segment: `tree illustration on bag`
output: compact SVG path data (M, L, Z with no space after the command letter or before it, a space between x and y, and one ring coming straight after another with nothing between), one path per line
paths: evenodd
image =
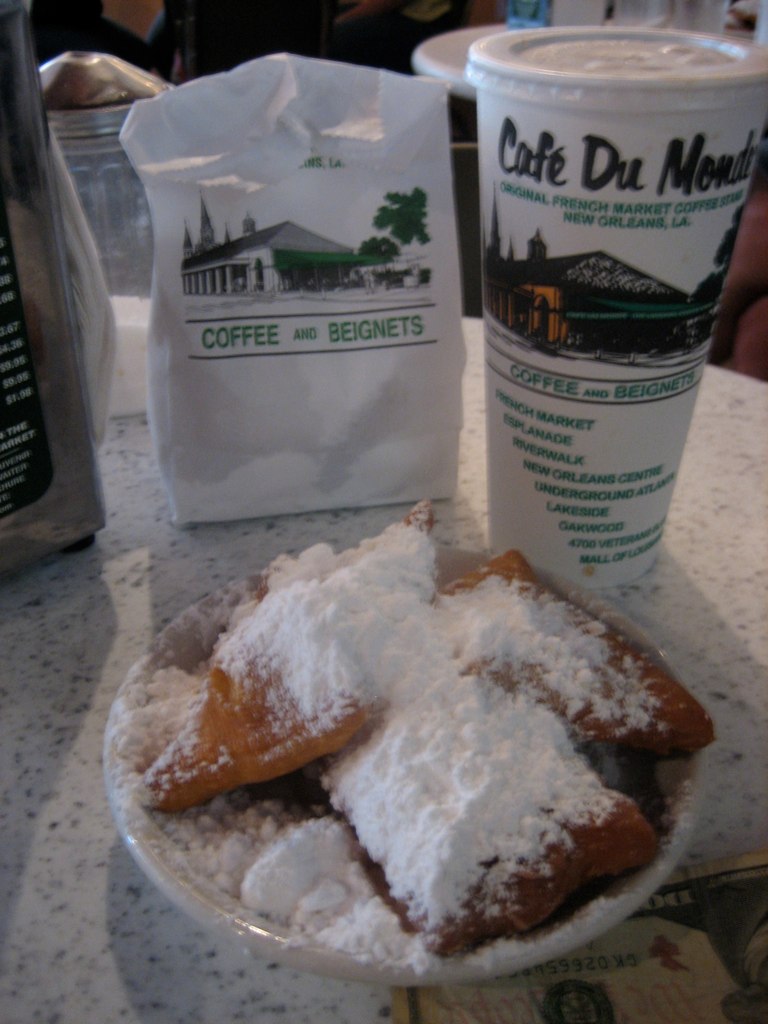
M416 186L410 193L390 192L385 193L386 203L378 207L372 222L375 228L388 231L389 235L372 236L361 244L358 253L368 256L380 256L383 263L392 263L401 255L401 246L411 245L415 242L425 246L432 240L427 230L427 193L422 189ZM426 284L430 281L430 270L414 262L410 269L410 277L415 283ZM378 280L388 286L404 283L406 278L402 271L386 271L378 275Z
M408 194L392 192L385 193L387 204L379 207L373 221L374 227L389 231L393 238L405 246L411 244L414 240L425 246L431 239L426 229L427 196L423 189L416 187Z

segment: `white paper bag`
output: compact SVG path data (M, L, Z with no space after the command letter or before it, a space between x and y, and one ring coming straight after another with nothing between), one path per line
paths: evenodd
M175 522L220 520L450 496L455 487L464 354L446 92L442 84L346 65L279 54L244 64L230 72L198 80L133 106L120 138L147 190L155 240L148 374L150 423Z

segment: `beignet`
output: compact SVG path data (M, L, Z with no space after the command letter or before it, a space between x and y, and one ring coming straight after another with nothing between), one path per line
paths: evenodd
M565 724L551 711L522 694L511 695L479 677L456 678L459 693L440 716L444 694L426 691L416 700L411 716L385 715L385 721L335 757L324 778L335 807L347 818L367 855L380 866L391 897L410 928L422 932L428 949L445 956L490 938L526 931L547 918L571 893L593 878L616 875L649 862L657 851L657 834L630 798L609 789L574 747Z
M378 537L336 555L323 545L274 561L249 605L240 606L212 653L201 695L181 730L143 775L151 806L164 812L187 808L234 787L281 777L313 762L333 807L347 822L407 929L421 932L427 949L446 956L496 937L525 932L551 917L566 900L592 880L619 875L648 863L657 853L659 837L633 798L609 787L579 746L586 739L662 753L697 750L712 740L712 721L696 700L669 674L612 629L548 590L520 552L508 552L436 591L432 506L426 501Z
M706 711L676 679L615 631L576 606L557 598L539 582L533 569L520 553L512 550L491 560L477 572L468 574L444 589L444 595L460 597L493 579L504 584L506 591L499 600L515 603L527 605L531 614L517 617L518 630L510 629L508 642L497 645L492 657L482 657L473 667L509 691L521 687L568 720L582 739L619 743L664 755L677 751L696 751L710 744L714 737L713 723ZM538 633L533 644L526 642L525 629L532 625L535 616Z
M404 521L389 528L381 536L335 556L325 544L307 550L297 560L278 558L264 575L251 601L243 607L214 650L201 693L181 731L144 774L150 806L162 811L176 811L194 806L237 786L269 780L296 770L343 747L363 725L382 694L375 684L375 651L370 642L374 635L389 637L388 617L399 618L409 607L432 601L435 548L427 536L434 522L430 503L417 504ZM396 578L401 589L392 590Z
M215 665L207 677L202 694L182 732L144 774L153 808L168 812L178 811L201 804L218 794L243 785L271 780L288 774L323 756L340 750L366 721L367 711L352 701L336 710L333 723L306 719L277 676L262 676L253 671L237 681Z

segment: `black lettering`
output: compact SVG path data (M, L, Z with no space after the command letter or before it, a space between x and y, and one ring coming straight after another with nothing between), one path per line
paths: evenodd
M675 189L682 189L686 196L692 193L697 165L704 147L705 137L702 133L698 133L693 139L687 156L685 156L685 144L683 139L672 139L668 145L667 151L656 193L661 194L665 191L668 176L671 180L671 187Z
M499 139L498 157L500 166L505 173L531 179L539 183L545 180L554 187L566 184L567 180L562 177L566 162L562 147L557 147L555 137L547 131L541 131L535 149L524 140L518 141L517 127L512 119L508 117L503 121Z
M662 195L668 187L681 190L687 196L694 191L706 193L712 186L717 188L747 180L751 175L756 149L754 142L754 132L750 131L746 144L736 155L726 154L715 156L703 153L707 137L702 133L697 133L693 138L686 153L685 140L678 138L670 140L657 186L657 194Z
M599 136L587 135L584 139L584 159L582 167L582 186L591 191L602 189L613 181L618 189L638 191L644 187L640 180L640 173L642 169L642 159L636 158L629 161L622 159L620 151L608 140Z

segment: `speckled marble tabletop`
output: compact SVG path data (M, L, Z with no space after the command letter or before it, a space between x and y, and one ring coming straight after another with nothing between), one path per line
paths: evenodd
M295 552L320 539L344 547L381 530L399 514L398 508L375 508L178 529L171 525L144 418L136 416L113 420L100 454L109 518L94 547L74 555L52 557L0 581L0 632L3 656L0 730L0 869L2 873L0 1020L3 1024L220 1024L237 1021L327 1024L372 1024L390 1017L390 992L384 987L321 978L248 957L234 941L208 935L167 901L143 875L115 833L103 788L101 758L104 725L115 693L127 670L162 626L201 595L266 563L281 551ZM635 584L607 592L609 599L648 630L716 720L718 739L708 759L702 812L689 857L699 861L768 845L768 385L710 367L706 372L656 568ZM480 321L465 321L468 354L459 487L454 500L438 503L438 541L459 547L483 548L486 534L482 328Z

